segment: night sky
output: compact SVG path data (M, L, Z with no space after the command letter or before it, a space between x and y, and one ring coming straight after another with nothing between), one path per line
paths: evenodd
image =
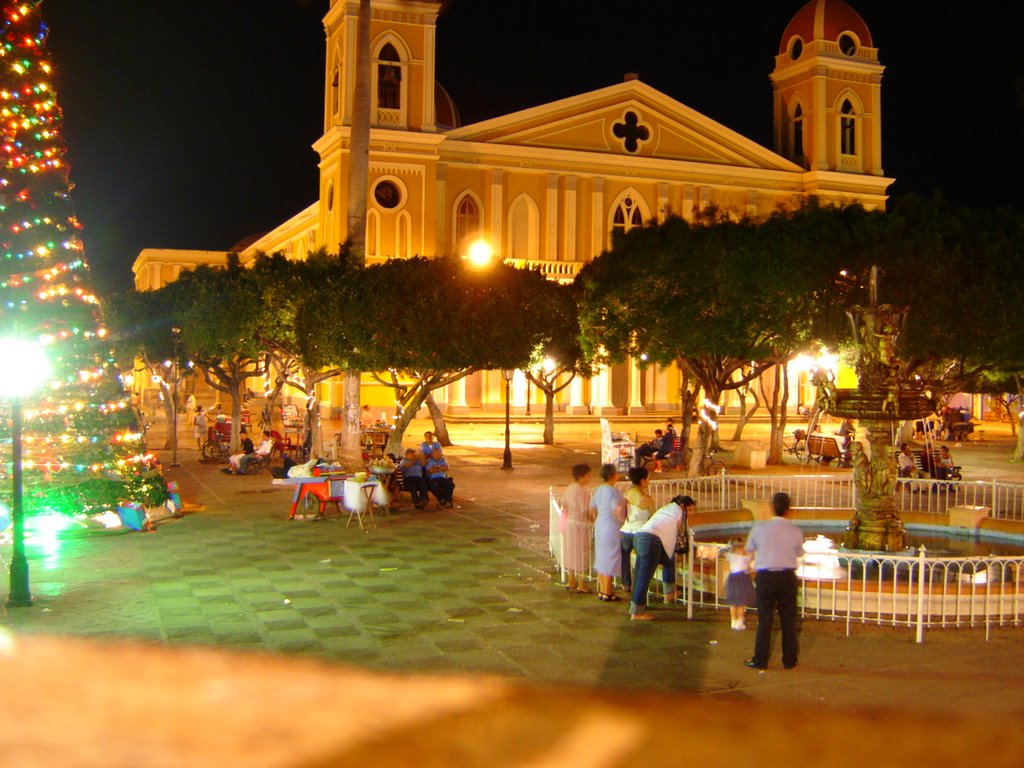
M225 250L248 235L269 230L316 200L317 157L310 147L322 132L324 36L322 22L329 0L46 0L41 7L48 24L76 202L97 287L103 292L131 286L130 264L143 247ZM599 0L449 0L438 22L438 78L453 97L466 124L616 83L628 72L683 103L766 146L771 146L771 70L783 29L804 0L736 0L726 3L661 0L630 2ZM849 0L867 22L886 69L883 82L883 149L885 174L898 178L890 194L941 192L954 203L971 206L1024 205L1024 49L1005 3L952 4Z

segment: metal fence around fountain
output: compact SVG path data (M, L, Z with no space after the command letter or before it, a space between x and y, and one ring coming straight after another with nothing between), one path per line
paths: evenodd
M845 621L847 634L855 623L913 628L920 643L926 628L984 627L988 638L993 627L1023 625L1024 615L1024 556L933 557L921 546L916 555L843 552L826 558L806 556L799 572L801 616L822 620ZM745 500L767 502L775 492L788 492L795 508L810 510L849 510L854 502L854 487L850 477L721 475L712 477L653 480L648 488L658 507L680 493L696 498L700 512L738 510ZM969 505L988 507L995 519L1024 520L1024 485L997 482L954 482L906 479L897 487L897 501L901 511L944 515L951 507ZM695 542L691 536L690 551L679 559L677 581L682 587L679 593L691 619L696 606L725 607L726 543ZM560 520L558 499L552 489L549 496L549 547L559 569L564 571L566 541L591 541L592 524Z

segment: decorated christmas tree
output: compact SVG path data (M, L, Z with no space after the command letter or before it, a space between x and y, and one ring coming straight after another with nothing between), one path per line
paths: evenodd
M0 336L24 338L47 351L54 378L22 402L24 413L23 465L24 507L27 515L56 512L78 514L108 510L127 500L150 506L163 502L167 493L153 456L145 454L142 430L114 366L80 238L81 226L73 212L70 181L61 130L62 115L53 86L47 43L48 29L40 14L41 0L0 0L0 287ZM7 479L12 469L10 404L0 402L0 475ZM0 482L0 501L10 504L11 482ZM0 360L1 366L18 366L16 360Z

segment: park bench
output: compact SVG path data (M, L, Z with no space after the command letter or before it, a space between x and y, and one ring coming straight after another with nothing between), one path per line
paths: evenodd
M838 436L813 433L806 437L807 445L807 454L808 460L814 459L824 464L828 464L833 459L842 459L845 455Z
M931 478L941 480L962 480L961 466L957 465L950 467L941 467L939 463L940 452L937 448L930 451L920 450L912 450L916 467L920 471Z

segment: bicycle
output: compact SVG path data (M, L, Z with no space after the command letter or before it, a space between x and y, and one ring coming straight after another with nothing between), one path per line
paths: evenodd
M807 446L806 431L801 429L795 429L790 438L783 437L783 447L786 452L802 460L807 452Z
M715 458L718 449L714 448L709 448L704 454L699 470L699 475L704 476L712 476L721 474L725 469L725 463ZM691 462L693 449L689 447L686 452L685 460L681 465L682 470L688 468Z

